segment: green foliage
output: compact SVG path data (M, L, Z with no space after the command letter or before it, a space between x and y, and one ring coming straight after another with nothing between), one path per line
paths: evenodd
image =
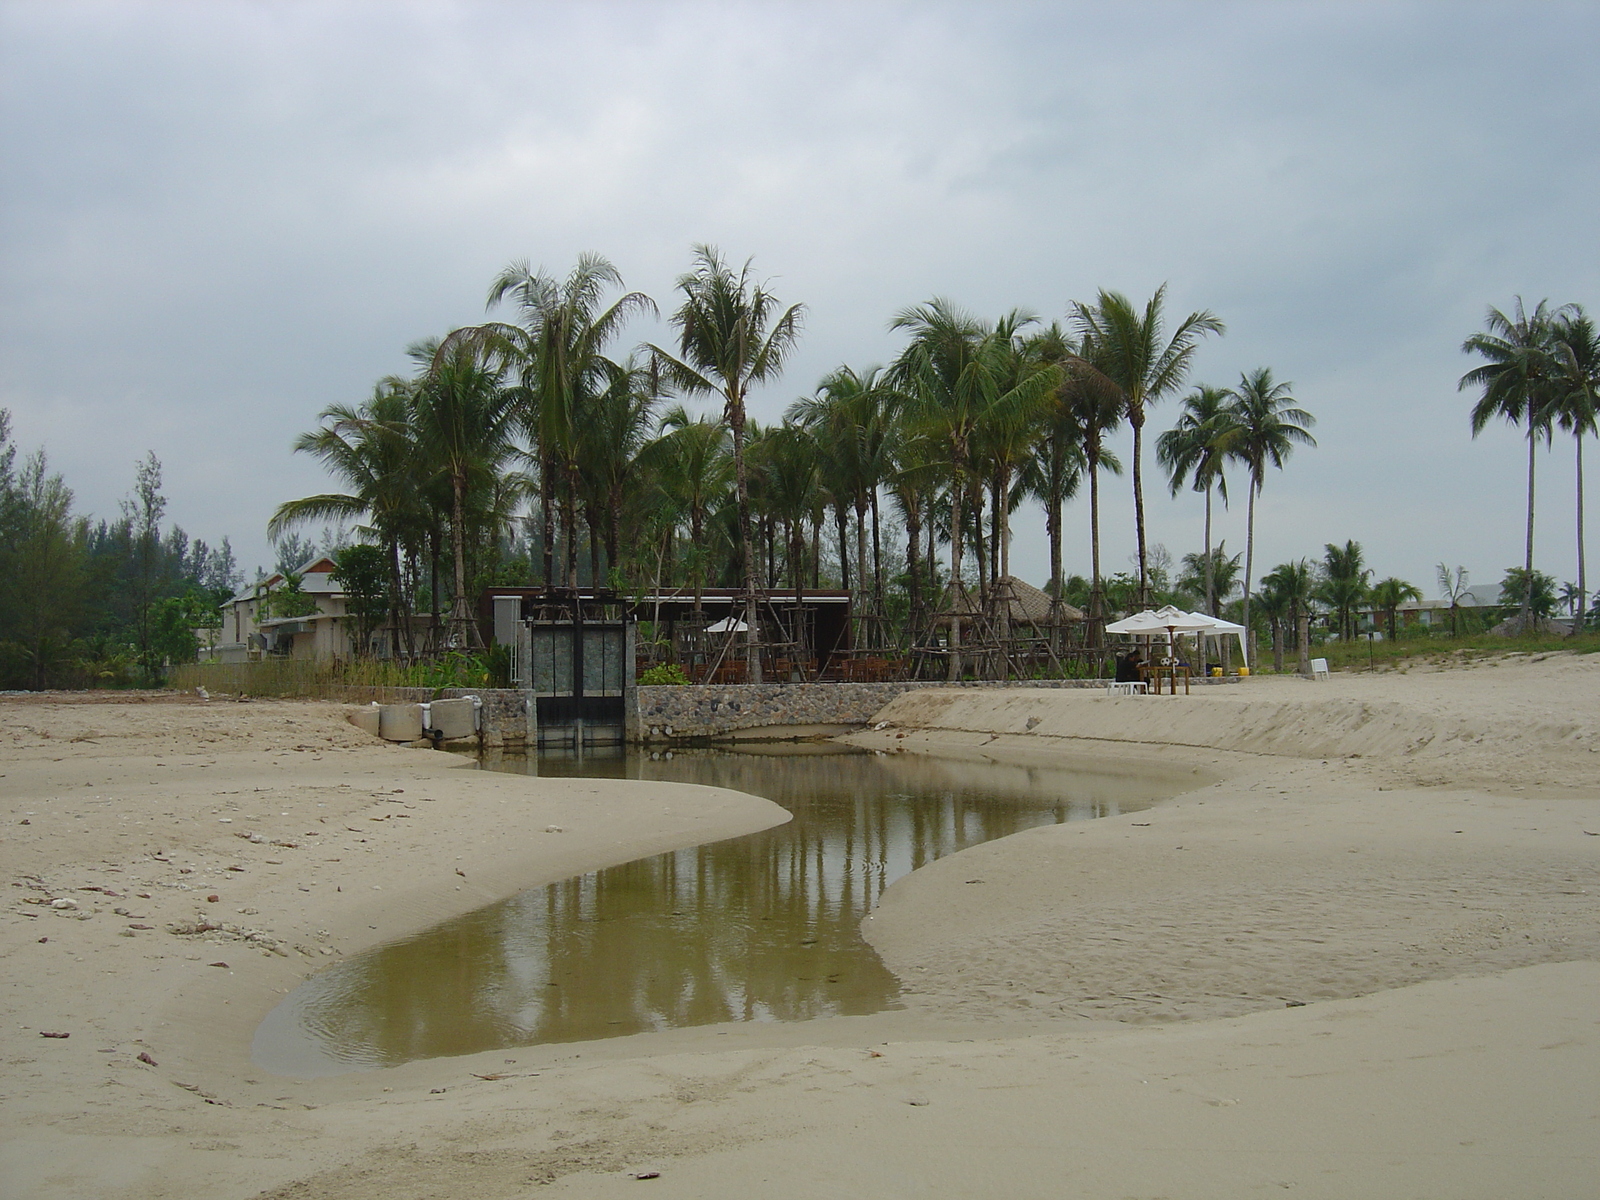
M1554 577L1537 569L1530 573L1523 567L1513 567L1507 569L1501 583L1500 600L1502 605L1520 607L1526 602L1533 618L1548 618L1554 615L1557 605L1557 589Z
M155 603L151 620L151 654L159 663L175 665L195 661L199 643L195 630L202 628L217 628L220 624L220 616L210 597L197 587L179 596L167 597Z
M319 612L316 600L302 590L302 578L290 573L282 584L266 592L261 601L258 612L258 620L304 617Z
M358 657L365 656L371 633L383 622L391 600L388 587L391 567L387 554L378 547L362 542L343 548L335 557L335 568L330 577L340 584L345 593L346 614L356 623L355 651Z
M640 675L638 683L649 686L666 685L687 685L690 681L680 665L673 663L665 663L651 667Z

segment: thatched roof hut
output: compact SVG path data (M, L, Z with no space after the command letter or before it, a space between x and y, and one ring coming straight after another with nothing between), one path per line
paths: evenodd
M1007 614L1009 624L1013 626L1034 624L1045 628L1051 621L1051 599L1046 592L1014 576L1005 576L996 587L1007 590ZM950 616L954 613L966 620L972 619L982 611L975 594L965 590L958 597L953 589L948 589L943 598L943 609L935 620L938 625L948 625ZM1064 602L1059 607L1060 619L1064 621L1081 621L1085 619L1084 611Z

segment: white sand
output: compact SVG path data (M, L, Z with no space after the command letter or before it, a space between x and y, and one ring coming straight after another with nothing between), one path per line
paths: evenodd
M1070 691L921 693L895 702L872 745L1017 760L1107 755L1196 771L1197 791L1141 814L1031 831L942 860L891 887L866 932L909 990L906 1011L810 1024L718 1027L473 1056L308 1082L263 1075L247 1061L250 1031L286 990L318 966L528 885L782 820L774 805L714 789L480 775L430 753L376 747L317 704L0 704L0 864L13 891L2 921L0 1196L416 1197L609 1196L636 1186L667 1196L1375 1196L1594 1196L1600 1180L1600 662L1562 658L1442 672L1250 682L1175 698L1116 699ZM261 936L179 937L166 926L203 917ZM29 902L74 897L76 914Z

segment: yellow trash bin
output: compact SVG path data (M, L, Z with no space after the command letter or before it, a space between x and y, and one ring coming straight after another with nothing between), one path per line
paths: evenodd
M1248 677L1250 674L1250 668L1242 665L1239 670L1239 675L1242 677Z

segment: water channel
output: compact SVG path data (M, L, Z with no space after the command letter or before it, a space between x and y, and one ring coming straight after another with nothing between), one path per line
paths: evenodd
M419 1059L543 1043L576 1041L728 1021L785 1021L871 1013L897 1006L897 983L858 929L888 883L947 854L1031 827L1135 811L1182 790L1177 782L1120 773L860 752L827 745L735 751L707 750L485 760L484 767L538 775L625 778L709 784L767 797L793 812L793 821L762 832L647 858L527 891L325 969L302 984L271 1012L255 1034L252 1057L264 1070L304 1077L383 1067Z

